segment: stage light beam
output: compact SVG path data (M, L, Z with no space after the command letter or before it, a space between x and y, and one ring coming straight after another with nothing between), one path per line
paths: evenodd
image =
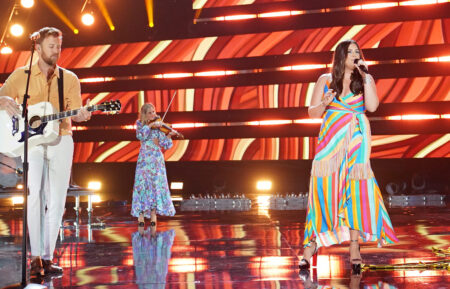
M75 26L62 11L52 0L42 0L54 14L64 22L74 33L74 34L78 34L80 32L79 31Z
M115 27L112 21L112 19L105 5L103 0L95 0L95 2L97 6L105 20L111 31L115 31Z
M145 0L146 10L147 11L148 23L149 27L152 28L154 27L154 17L153 10L154 12L153 0Z

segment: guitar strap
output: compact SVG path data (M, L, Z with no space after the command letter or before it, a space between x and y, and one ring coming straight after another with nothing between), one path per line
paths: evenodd
M58 80L58 86L59 100L59 104L60 110L58 111L63 112L64 110L64 95L63 78L63 70L60 66L59 70L59 74L60 76Z

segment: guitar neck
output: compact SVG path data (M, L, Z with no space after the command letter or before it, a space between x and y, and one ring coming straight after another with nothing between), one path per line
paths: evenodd
M62 119L77 115L80 109L76 109L74 110L70 110L48 115L41 117L41 121L44 123L51 121ZM97 105L95 105L87 107L87 110L91 112L94 111L98 110Z

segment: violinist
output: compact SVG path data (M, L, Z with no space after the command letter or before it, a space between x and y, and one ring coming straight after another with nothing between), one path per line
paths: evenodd
M166 135L161 129L164 125L157 117L154 105L150 103L146 103L141 107L140 116L136 123L137 127L136 134L141 143L136 169L132 200L131 215L138 218L138 225L143 227L145 218L150 218L150 226L156 227L157 215L170 216L174 216L175 210L171 198L167 178L164 157L162 150L170 149L173 145L171 137L179 133L171 129Z

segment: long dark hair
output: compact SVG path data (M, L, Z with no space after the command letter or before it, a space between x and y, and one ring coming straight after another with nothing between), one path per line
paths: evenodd
M332 81L329 87L334 90L337 96L340 96L343 90L343 82L345 67L345 61L347 57L348 53L348 48L352 43L356 45L360 53L361 59L364 59L362 52L359 46L356 41L352 40L344 40L338 44L335 50L333 58L332 73ZM361 75L355 67L350 77L351 79L350 88L351 92L356 95L362 93L364 90L363 80Z

